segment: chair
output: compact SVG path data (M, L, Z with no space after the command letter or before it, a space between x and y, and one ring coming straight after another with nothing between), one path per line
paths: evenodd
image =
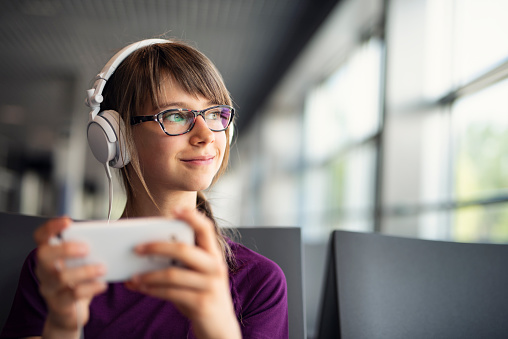
M241 234L240 242L247 247L261 254L277 263L285 273L287 283L289 319L289 339L302 339L306 338L306 328L305 313L303 303L302 253L301 232L300 228L294 227L261 227L263 228L251 227L248 228L240 227L235 229Z
M5 322L10 311L11 304L15 294L21 268L27 255L36 245L33 239L33 233L36 228L47 220L48 218L6 213L0 213L0 268L0 295L2 302L0 302L0 329L3 328Z
M403 238L374 234L334 231L330 238L324 290L318 321L318 338L341 338L345 339L368 338L447 338L508 338L508 245L490 244L471 244Z
M303 302L301 237L299 228L293 227L271 227L267 228L239 228L235 229L240 233L240 242L255 251L275 261L285 273L288 287L288 294L290 338L299 339L305 338L305 320ZM49 218L6 213L0 213L0 268L0 288L2 301L0 305L0 329L2 328L9 313L13 298L15 293L21 267L27 255L35 246L33 239L33 231Z

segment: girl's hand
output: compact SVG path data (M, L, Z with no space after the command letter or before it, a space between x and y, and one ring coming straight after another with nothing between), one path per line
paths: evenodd
M228 269L217 240L214 226L210 220L195 210L185 210L174 212L177 219L184 221L195 230L196 246L191 246L181 243L155 242L141 245L136 248L137 253L141 255L154 255L165 256L180 261L185 267L173 266L163 270L154 271L134 277L126 286L130 289L156 297L170 301L177 307L180 312L190 319L194 334L199 338L241 338L240 328L234 310L229 287L228 274Z
M83 325L89 320L89 304L94 296L106 290L107 284L96 280L105 273L104 267L97 265L88 265L75 268L65 268L65 259L85 256L89 252L87 247L84 243L68 242L57 244L50 244L50 239L69 226L72 221L68 218L58 218L50 220L37 229L33 235L38 246L37 253L37 263L36 274L40 282L40 292L48 305L48 316L46 320L44 334L55 333L61 335L74 333L74 339L78 324Z

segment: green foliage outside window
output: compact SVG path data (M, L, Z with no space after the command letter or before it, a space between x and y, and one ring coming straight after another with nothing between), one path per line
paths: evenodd
M459 151L456 163L456 173L455 190L457 202L465 202L478 199L488 199L508 195L508 128L492 124L469 125L458 146ZM454 220L454 238L459 241L508 242L508 203L498 203L489 205L478 205L457 210Z

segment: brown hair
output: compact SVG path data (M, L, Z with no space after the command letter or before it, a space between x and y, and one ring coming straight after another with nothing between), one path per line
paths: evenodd
M121 170L123 181L127 196L127 204L132 203L136 193L133 189L131 183L134 178L138 179L154 204L158 207L149 190L143 177L137 152L132 139L131 127L129 122L132 117L143 111L148 102L155 108L160 108L159 99L162 83L169 78L179 84L183 90L192 95L200 95L211 101L212 104L223 105L232 105L232 101L229 93L220 74L211 61L203 54L186 43L178 41L166 42L147 46L137 50L127 57L118 67L107 82L104 91L104 101L101 105L101 110L107 110L111 109L117 111L125 123L125 129L119 133L124 133L127 149L131 157L130 163ZM202 192L198 192L196 204L196 208L212 220L215 226L218 241L231 268L232 262L231 250L215 220L210 205ZM213 179L212 184L223 174L227 167L230 149L227 142L223 160L218 172ZM226 137L229 141L229 127L226 131Z

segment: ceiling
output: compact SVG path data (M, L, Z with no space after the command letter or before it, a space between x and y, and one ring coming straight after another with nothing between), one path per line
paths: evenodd
M0 161L3 153L12 150L27 157L50 153L57 137L70 133L73 116L82 114L86 122L88 110L83 104L85 93L93 78L113 54L128 43L152 37L178 38L189 42L207 55L220 70L231 93L239 113L238 129L243 129L251 122L260 107L299 53L339 0L330 0L113 0L1 0L0 5L0 106Z

